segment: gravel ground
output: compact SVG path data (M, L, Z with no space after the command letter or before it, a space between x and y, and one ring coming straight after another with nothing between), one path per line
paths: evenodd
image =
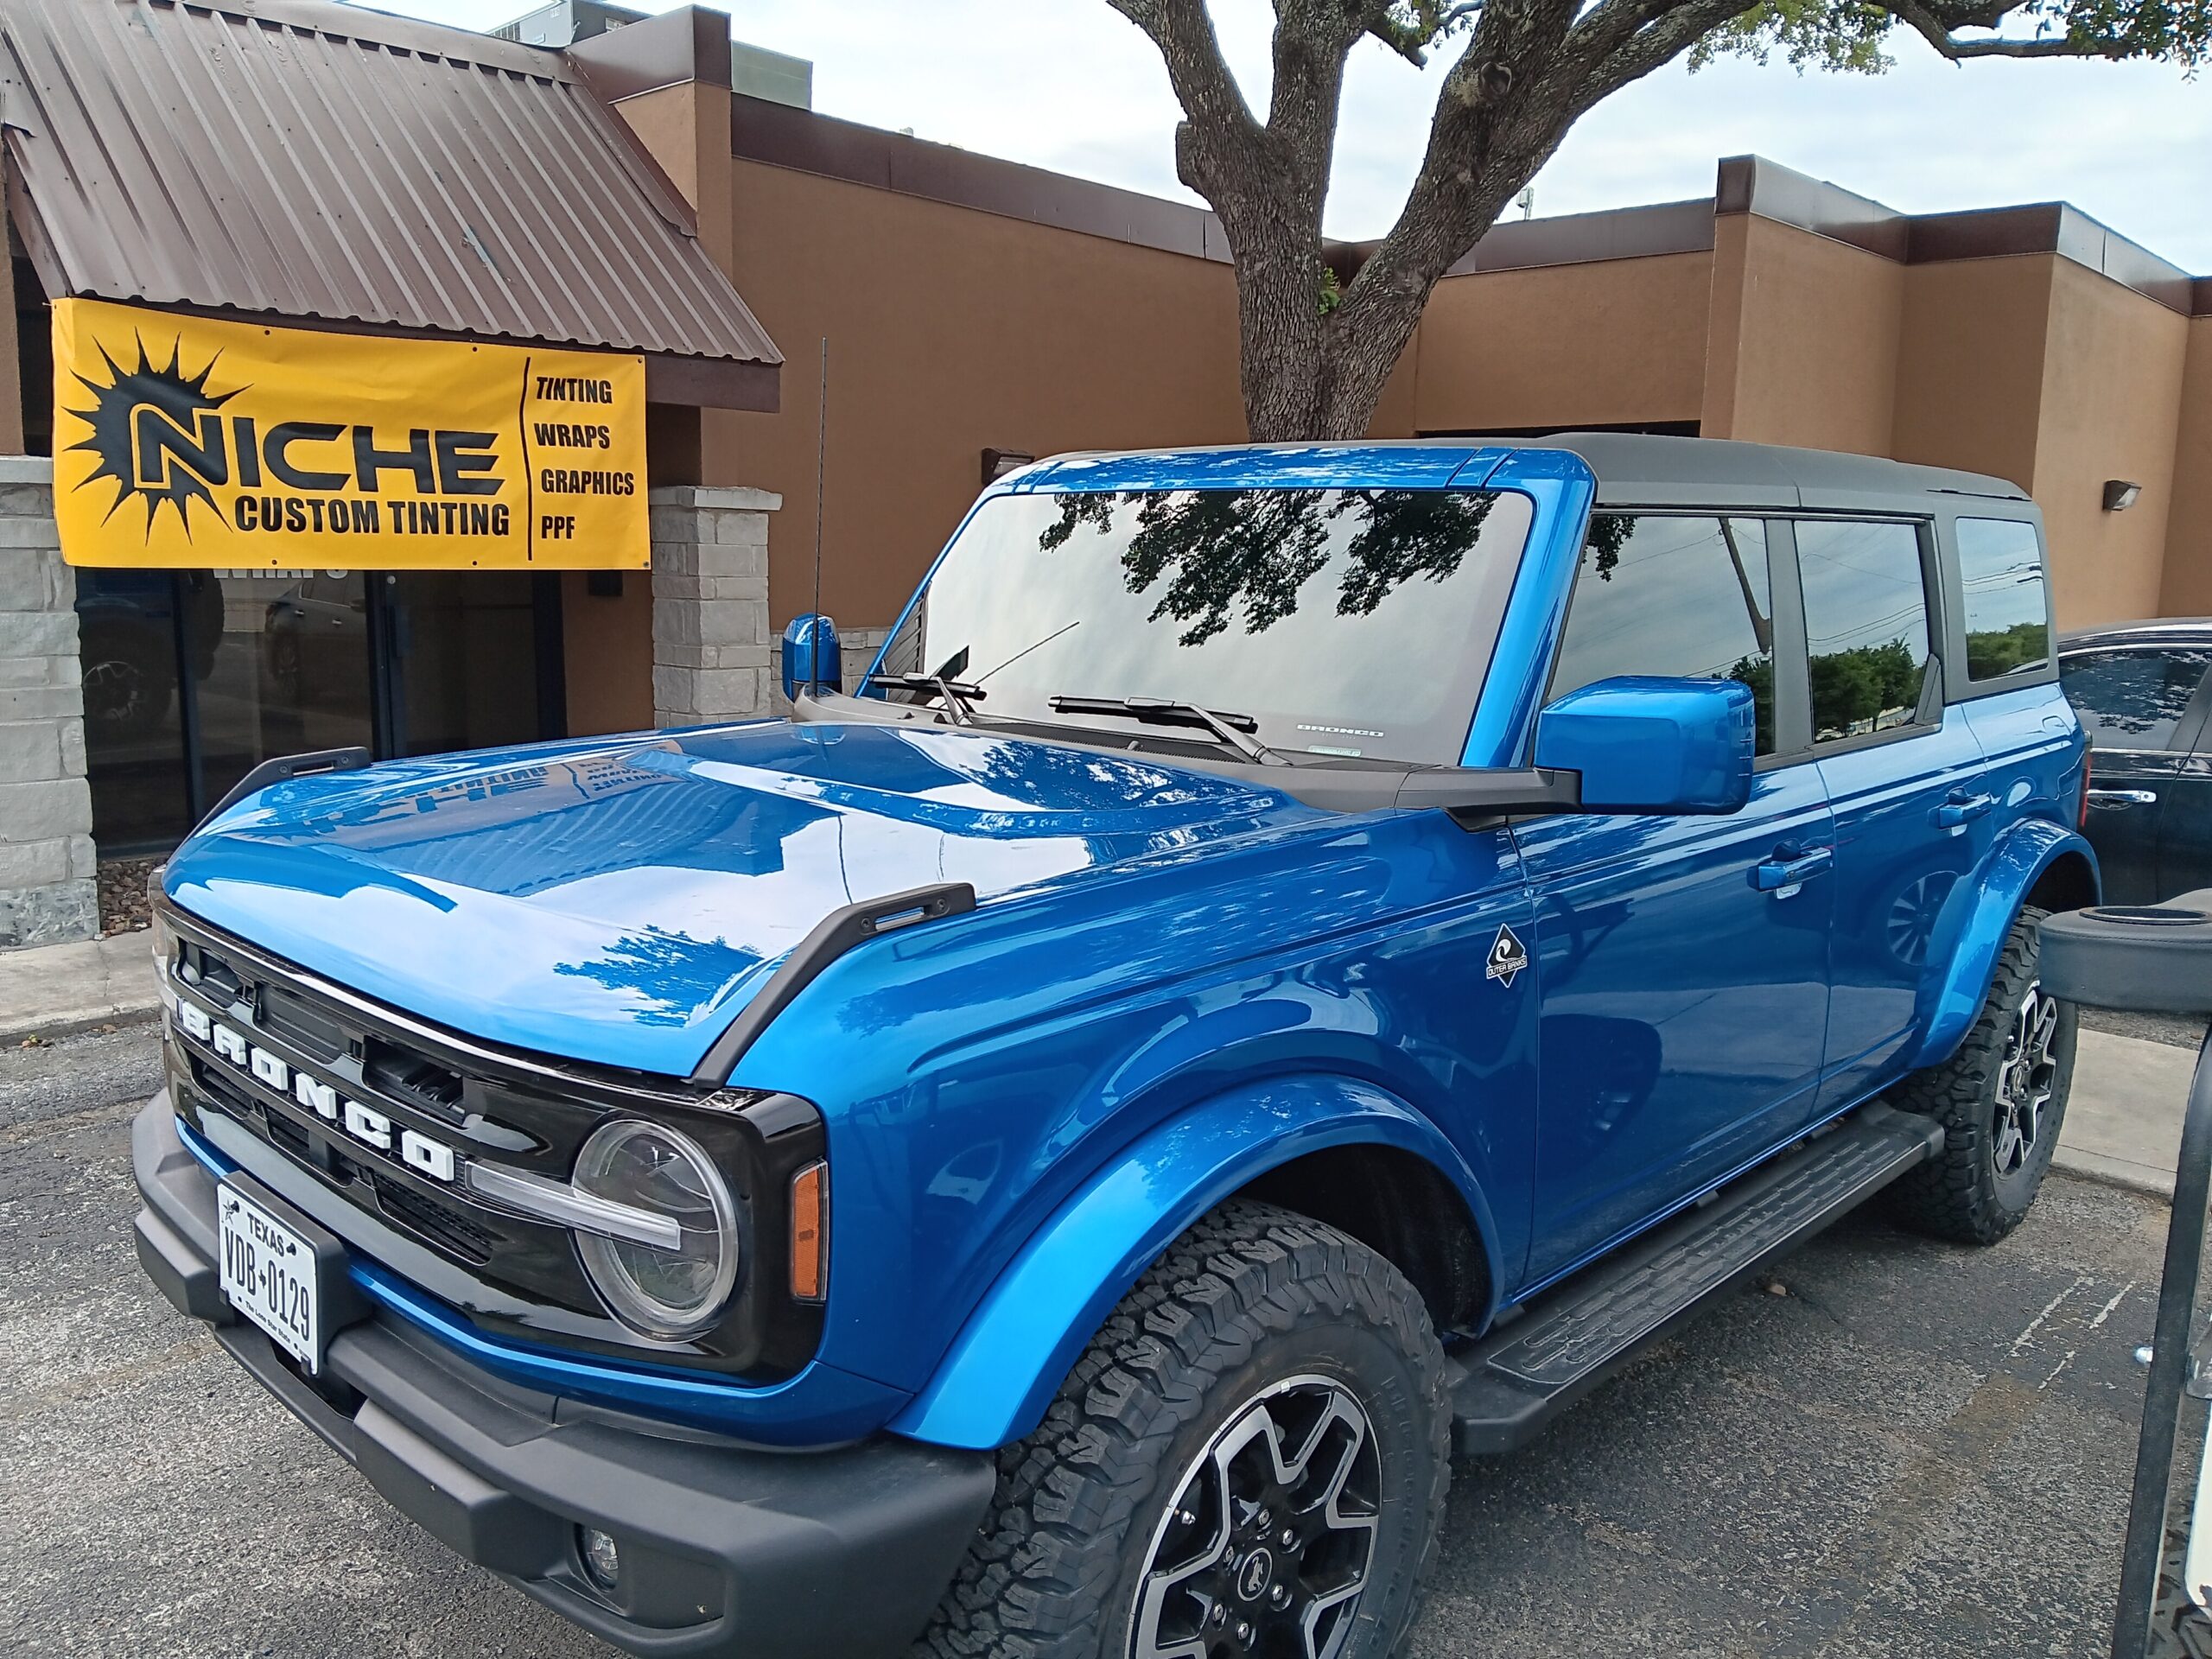
M1851 1217L1768 1275L1785 1290L1732 1294L1510 1459L1460 1466L1430 1603L1413 1643L1416 1659L1649 1654L1783 1658L2005 1653L2094 1659L2106 1651L2142 1382L2129 1351L2149 1338L2165 1216L2161 1207L2113 1189L2055 1178L2024 1228L1991 1251L1942 1247L1897 1232L1876 1214ZM143 1028L0 1053L0 1652L43 1656L217 1656L578 1659L607 1651L420 1533L231 1365L200 1327L170 1311L140 1278L130 1243L129 1116L156 1084L154 1041Z

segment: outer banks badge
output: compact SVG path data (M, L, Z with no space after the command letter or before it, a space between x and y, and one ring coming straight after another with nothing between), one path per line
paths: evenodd
M1516 977L1528 966L1529 959L1525 947L1510 926L1501 925L1489 953L1486 967L1486 978L1499 981L1510 989Z

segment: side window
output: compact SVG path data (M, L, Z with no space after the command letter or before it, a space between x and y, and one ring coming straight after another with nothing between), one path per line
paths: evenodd
M1738 679L1752 688L1757 716L1757 753L1774 752L1774 632L1765 528L1759 519L1602 514L1595 515L1577 580L1551 690L1553 698L1605 677L1632 676Z
M1961 576L1967 677L1974 682L1998 681L2044 667L2050 660L2051 644L2045 594L2044 563L2034 524L2018 521L1961 518L1955 526Z
M1814 741L1837 741L1907 726L1916 720L1930 655L1929 616L1917 529L1910 524L1804 519L1795 525L1808 644L1808 671Z
M2065 696L2072 702L2094 748L2112 750L2157 751L2164 748L2202 679L2209 653L2202 651L2115 650L2088 652L2065 659L2061 667Z

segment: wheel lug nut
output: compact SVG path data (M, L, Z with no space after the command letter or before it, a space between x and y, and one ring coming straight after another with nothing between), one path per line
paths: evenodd
M1252 1628L1249 1623L1240 1622L1236 1628L1236 1637L1240 1643L1249 1643L1252 1635Z
M1296 1541L1296 1533L1293 1529L1286 1527L1280 1535L1281 1545L1287 1548L1294 1547Z
M1265 1532L1272 1523L1271 1512L1264 1508L1258 1511L1255 1518L1255 1525L1257 1531Z
M1208 1623L1217 1627L1225 1623L1225 1608L1221 1603L1215 1603L1208 1616Z
M1270 1602L1276 1609L1280 1610L1287 1606L1291 1599L1290 1593L1287 1586L1278 1583L1270 1592Z

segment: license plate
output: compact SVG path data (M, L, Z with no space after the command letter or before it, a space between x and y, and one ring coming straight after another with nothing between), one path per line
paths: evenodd
M312 1243L226 1183L219 1187L218 1206L220 1251L220 1287L226 1300L312 1374L321 1370L321 1332L317 1255Z

